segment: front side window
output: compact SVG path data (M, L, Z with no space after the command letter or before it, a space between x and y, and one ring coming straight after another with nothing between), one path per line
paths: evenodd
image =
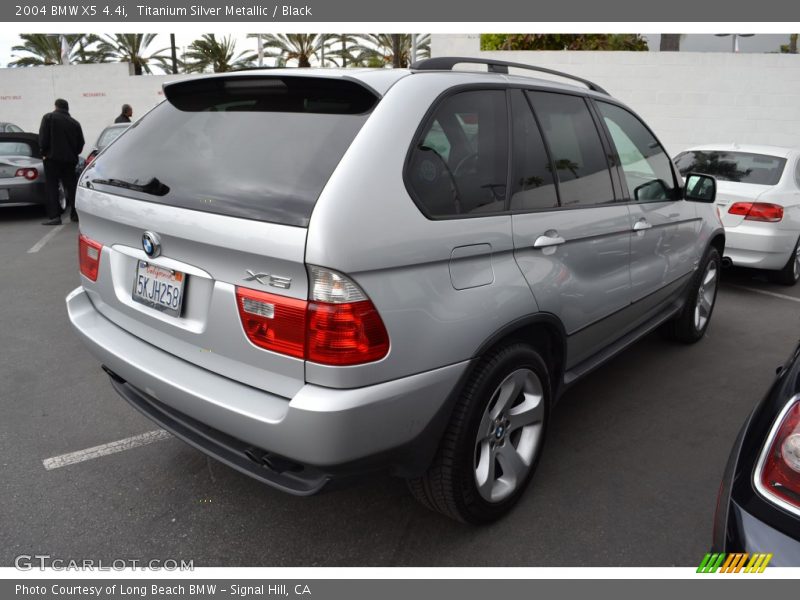
M527 92L541 125L544 136L548 144L558 179L562 207L588 206L614 202L612 183L605 152L598 132L585 101L582 97L550 92Z
M409 190L425 214L434 217L445 217L493 213L505 210L508 163L508 119L505 94L504 90L475 90L457 93L441 102L422 130L412 149L407 170L407 181Z
M670 200L674 198L675 183L669 157L655 137L640 120L628 111L617 106L598 101L597 105L615 146L627 185L630 198L636 201L649 201Z

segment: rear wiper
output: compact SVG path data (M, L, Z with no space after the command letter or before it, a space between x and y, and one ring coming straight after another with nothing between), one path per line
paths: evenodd
M96 179L92 180L92 184L98 184L118 187L151 195L159 196L163 196L170 192L170 188L161 182L157 178L153 177L145 184L139 184L119 179L109 178L111 179Z

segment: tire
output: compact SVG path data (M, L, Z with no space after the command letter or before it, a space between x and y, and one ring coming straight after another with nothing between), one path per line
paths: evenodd
M680 314L663 326L662 331L667 338L686 343L694 343L700 340L705 334L711 318L715 304L721 270L721 260L718 250L712 246L707 251L690 285L684 306Z
M430 509L462 522L480 524L495 521L510 511L522 495L536 468L543 445L551 397L548 368L538 353L525 343L512 343L492 351L480 361L471 375L456 405L432 464L422 477L408 480L408 487L417 500ZM479 477L484 485L478 486Z
M794 286L800 279L800 240L798 240L785 266L779 271L773 271L769 272L769 276L770 280L783 285L790 286Z

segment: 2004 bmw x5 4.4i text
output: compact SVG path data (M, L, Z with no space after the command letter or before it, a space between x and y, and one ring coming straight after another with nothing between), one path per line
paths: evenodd
M433 58L403 70L262 70L204 77L166 84L164 101L104 150L82 175L79 188L81 286L67 296L69 319L125 399L165 429L228 465L284 491L305 496L333 483L382 469L407 479L414 495L430 508L466 522L488 522L506 513L521 496L537 465L553 404L568 385L658 326L676 339L693 343L705 334L715 301L725 234L714 208L715 180L708 176L688 174L686 186L654 134L634 113L591 82L578 79L578 85L509 74L508 67L539 68L461 58ZM489 71L457 71L455 64L482 61Z

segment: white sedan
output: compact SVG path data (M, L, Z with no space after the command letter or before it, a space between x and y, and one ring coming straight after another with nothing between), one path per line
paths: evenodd
M726 144L722 145L706 145L689 149L675 157L676 166L684 177L692 171L714 176L717 180L716 203L726 232L725 257L732 265L766 270L774 281L793 286L800 278L800 150L796 149L770 146Z

